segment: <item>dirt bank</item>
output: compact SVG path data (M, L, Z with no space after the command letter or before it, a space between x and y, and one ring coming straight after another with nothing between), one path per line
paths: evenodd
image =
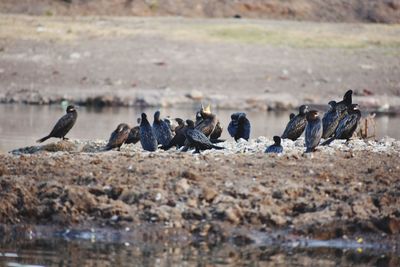
M303 156L302 140L296 143L284 142L285 152L282 156L267 156L262 151L271 141L263 138L236 145L232 142L222 143L227 148L223 152L211 151L198 156L174 151L150 153L145 153L137 146L130 145L123 148L122 152L92 153L82 151L94 151L104 143L62 142L45 146L46 151L39 151L33 154L0 155L0 223L11 224L20 223L29 224L127 227L143 223L162 223L173 228L182 229L199 236L223 235L223 224L250 230L270 231L276 229L289 229L294 233L325 239L339 238L359 233L371 233L398 237L400 233L399 193L400 189L399 142L389 139L378 142L353 141L346 145L338 142L309 156Z
M320 105L325 105L332 99L338 100L349 87L355 91L355 99L362 107L377 111L400 112L400 63L398 59L400 52L400 27L396 25L333 24L278 21L242 20L216 20L169 18L105 18L87 17L83 18L11 16L1 15L0 23L0 102L38 104L58 103L64 99L85 105L150 106L174 107L198 105L199 101L210 102L217 108L252 109L288 109L304 103Z
M250 0L228 1L206 0L195 1L187 0L163 1L154 0L150 1L145 0L41 0L3 0L0 4L0 11L10 13L19 13L35 15L70 15L75 16L79 15L150 16L175 16L196 17L217 18L232 17L282 19L340 22L367 22L400 23L400 1L396 0L312 0L289 0L285 1L275 0Z

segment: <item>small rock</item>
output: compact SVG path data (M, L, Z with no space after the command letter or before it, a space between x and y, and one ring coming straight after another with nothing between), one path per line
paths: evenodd
M187 181L188 180L184 178L182 179L181 179L176 183L175 187L175 191L178 195L179 194L187 193L190 188L190 186Z
M214 198L218 195L218 192L212 188L208 187L204 188L203 189L203 195L204 199L208 202L212 202Z

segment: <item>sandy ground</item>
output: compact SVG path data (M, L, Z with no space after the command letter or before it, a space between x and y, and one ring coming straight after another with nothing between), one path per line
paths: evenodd
M75 18L67 17L39 17L16 15L0 15L0 101L39 104L58 103L64 99L83 104L141 106L189 106L200 101L213 103L213 107L251 109L286 109L304 103L309 103L325 105L331 99L339 99L349 87L356 92L355 100L365 109L396 112L400 110L400 80L399 76L400 30L399 25L341 24L258 20L162 18L92 17Z
M339 141L312 154L304 155L303 141L284 141L285 154L277 156L266 155L261 151L272 141L261 137L249 142L226 142L222 144L226 149L222 151L209 151L199 155L174 151L150 153L142 152L140 146L125 145L121 152L114 151L103 153L96 152L104 143L82 143L78 141L66 141L48 144L42 147L35 147L0 155L0 223L69 226L130 227L145 223L160 223L175 229L181 229L193 235L219 239L227 233L223 228L242 227L248 231L289 230L293 233L320 239L344 238L358 234L375 234L383 238L397 239L400 233L400 169L399 165L400 143L392 139L386 139L378 142L355 140L347 144Z

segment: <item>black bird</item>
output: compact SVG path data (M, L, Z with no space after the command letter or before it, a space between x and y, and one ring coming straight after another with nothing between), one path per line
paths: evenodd
M347 90L343 97L343 100L339 102L336 104L336 108L340 113L347 112L348 109L352 103L352 97L353 91L351 90Z
M337 104L336 101L331 101L327 104L329 104L329 109L324 115L322 119L323 129L323 131L322 138L326 139L333 135L338 125L340 120L343 118L343 113L345 116L345 113L341 112L336 108Z
M161 149L167 150L174 146L175 146L178 148L179 148L185 145L186 137L186 132L189 128L188 126L184 124L183 120L178 118L179 119L176 119L179 125L175 130L175 135L172 139L168 145L160 147L163 148ZM186 120L191 122L189 122L190 125L194 125L194 122L190 120Z
M307 112L307 124L305 132L305 139L306 153L313 152L318 145L320 141L322 134L323 130L322 127L322 122L318 114L318 111L314 110Z
M206 135L199 130L194 128L194 124L193 121L187 120L186 123L187 121L188 128L185 134L186 135L186 139L188 143L182 151L187 151L189 147L194 147L195 149L195 153L200 153L201 150L205 150L214 148L215 149L223 149L225 148L221 147L215 145L208 139Z
M283 147L281 145L281 138L278 136L273 136L274 144L269 146L266 150L265 153L282 153L283 151Z
M180 131L184 126L185 128L185 123L183 119L179 118L175 118L175 120L177 123L178 124L174 129L175 134Z
M153 128L154 133L156 137L158 144L164 145L168 145L172 138L172 133L170 127L165 121L160 119L160 111L156 111L154 115Z
M136 127L132 127L129 133L127 140L126 139L125 144L135 144L140 141L140 126L134 126ZM139 123L140 125L141 120L139 117L137 120L138 125Z
M333 140L338 139L346 139L347 141L352 137L358 126L359 122L361 118L361 113L357 104L351 104L348 109L347 114L339 123L339 124L335 132L334 136L324 142L322 145L329 145Z
M245 113L239 112L231 114L231 121L228 126L228 131L231 136L235 139L235 141L239 140L240 138L244 139L247 141L249 140L251 127L250 122L247 118Z
M116 148L119 150L120 150L120 148L126 141L130 133L130 128L127 124L123 123L122 123L117 126L117 127L112 133L106 146L104 150L110 150Z
M322 120L323 124L323 134L322 138L328 138L334 135L336 129L339 124L339 123L347 114L348 108L351 106L352 102L352 95L353 91L352 90L348 90L343 96L343 100L339 102L331 101L328 103L330 107L329 109L324 115Z
M52 137L60 138L64 140L66 135L71 129L74 125L77 119L78 114L74 106L73 105L69 105L66 110L66 114L60 118L50 133L50 134L36 141L40 143Z
M290 116L290 120L287 125L281 137L281 138L286 139L290 139L294 141L298 139L300 137L304 130L307 124L306 115L308 111L308 106L304 105L303 105L299 107L299 114L295 115L294 118L291 114Z
M139 133L140 135L140 141L143 149L147 151L156 151L158 145L157 140L152 127L148 121L147 119L147 115L143 112L141 115L141 121Z

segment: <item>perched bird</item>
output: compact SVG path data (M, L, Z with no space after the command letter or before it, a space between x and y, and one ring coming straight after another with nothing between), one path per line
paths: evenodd
M220 136L221 137L223 130L222 126L221 125L219 120L218 120L213 132L210 135L210 140L213 142L219 142L219 141L223 142L225 140L219 140Z
M247 142L250 136L250 131L251 127L250 122L247 118L245 113L239 112L231 114L231 121L228 126L228 131L231 136L235 139L235 141L239 140L240 138L245 139Z
M189 128L188 126L184 124L183 120L179 119L179 121L177 118L178 125L179 123L179 129L178 126L175 130L175 135L172 139L168 145L160 147L163 148L161 149L167 150L174 146L175 146L178 148L179 148L185 145L186 137L186 132ZM194 122L190 120L188 120L190 125L194 125Z
M201 150L205 150L214 148L215 149L223 149L223 147L217 146L212 143L211 142L206 136L206 135L199 130L194 128L194 124L193 121L187 120L186 123L187 121L188 128L185 134L188 145L181 151L187 151L189 147L194 147L195 149L195 153L200 153Z
M352 103L352 97L353 91L351 90L347 90L343 97L343 100L337 103L336 105L336 109L341 113L345 112L349 109L348 108Z
M210 105L208 105L205 109L202 105L200 112L201 117L202 119L201 120L196 117L197 124L195 125L195 129L201 131L204 135L208 137L212 134L215 129L218 122L216 115L211 112Z
M123 123L122 123L117 126L117 127L112 133L106 146L104 150L110 150L116 148L119 150L120 150L120 148L126 141L130 133L130 128L127 124Z
M140 141L140 126L136 126L131 128L127 139L125 142L127 144L135 144ZM140 125L141 120L139 117L137 120L138 125L139 123Z
M156 137L158 144L164 145L168 145L172 138L172 133L170 127L165 121L160 119L160 111L156 111L154 115L153 127L153 131Z
M336 109L336 105L337 105L336 101L331 101L327 104L329 104L329 109L324 115L322 119L323 129L323 131L322 138L326 139L333 135L340 121L343 117L342 113L343 114L345 114Z
M178 121L177 123L176 119L173 119L168 116L169 117L164 118L163 120L169 127L172 134L174 134L175 130L175 128L179 126Z
M282 153L283 151L283 147L281 145L281 138L278 136L273 136L274 144L269 146L265 151L265 153Z
M66 110L66 114L60 118L50 133L50 134L36 141L40 143L52 137L61 138L64 140L66 135L71 129L74 125L77 119L78 114L74 106L73 105L69 105Z
M322 145L329 145L333 140L338 139L344 139L349 140L353 135L357 128L361 118L361 112L360 112L358 104L351 104L348 108L347 115L340 121L338 126L336 129L334 136L324 142Z
M139 131L140 137L140 141L143 149L147 151L156 151L158 145L156 137L153 131L153 129L147 119L147 115L144 113L142 113L141 116L140 130Z
M305 139L306 153L313 152L318 145L320 141L322 134L323 131L322 126L322 122L318 114L318 111L314 110L307 112L307 124L305 132Z
M306 115L308 111L308 106L304 105L303 105L299 107L299 114L298 114L294 116L290 115L290 120L287 125L281 137L281 138L286 139L290 139L294 141L298 139L300 137L304 130L307 124Z
M184 126L185 128L185 123L183 119L179 118L175 118L176 123L178 124L174 129L175 135L177 131L178 133Z
M339 124L339 123L347 114L348 109L352 103L352 95L353 91L352 90L348 90L343 96L343 100L339 102L331 101L328 103L330 107L329 109L324 115L322 120L323 124L323 134L322 138L326 138L325 139L330 137L334 134L336 129Z

